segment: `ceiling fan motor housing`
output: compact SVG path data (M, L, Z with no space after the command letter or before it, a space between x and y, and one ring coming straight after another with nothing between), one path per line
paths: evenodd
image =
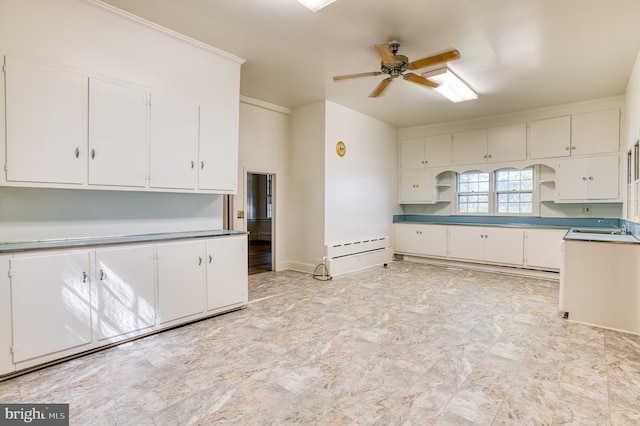
M386 64L383 62L381 62L381 72L385 74L389 74L391 77L395 78L399 76L408 69L408 60L407 56L399 54L393 54L396 60L395 64Z

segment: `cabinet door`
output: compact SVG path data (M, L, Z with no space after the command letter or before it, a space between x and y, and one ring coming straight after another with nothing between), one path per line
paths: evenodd
M556 176L556 187L559 200L579 200L588 198L587 182L588 180L587 159L583 158L576 158L574 159L565 159L560 161Z
M569 156L571 153L571 116L563 116L555 118L529 122L529 141L528 150L529 158L533 159L540 158L548 158Z
M452 156L453 164L458 165L487 163L487 130L484 129L470 131L457 133L453 133L452 150Z
M588 198L593 200L604 199L617 199L619 196L619 157L616 155L611 155L607 156L593 157L588 159L587 174L587 178Z
M150 186L154 188L181 189L194 189L196 185L196 171L198 127L198 109L196 105L161 94L154 93L151 98L150 121Z
M433 203L434 185L433 178L431 170L402 170L400 179L401 183L400 192L400 203Z
M487 153L489 162L501 162L521 160L526 160L526 140L527 136L525 123L498 127L488 129Z
M207 240L207 309L210 310L241 303L246 303L248 294L248 268L247 235L235 237L223 237Z
M425 166L430 167L436 167L451 166L451 134L445 134L443 135L431 136L424 138L424 150Z
M230 192L235 192L237 188L238 160L238 145L237 114L228 114L235 109L230 105L223 105L217 108L204 106L200 108L200 118L198 180L198 188L206 190L216 190Z
M13 320L13 362L19 362L87 344L92 341L91 318L91 289L88 252L72 252L68 253L52 252L44 254L17 255L10 261L11 275L11 297Z
M11 292L9 276L10 262L11 255L0 255L0 375L7 374L15 370L11 353L12 339L12 322L11 299Z
M396 252L426 256L446 257L448 244L447 226L441 225L417 224L395 224L395 233L394 238L395 243L394 248Z
M414 138L400 141L400 168L403 169L419 168L426 167L425 162L425 142L424 138Z
M567 231L566 229L531 229L525 231L524 254L524 265L529 267L538 268L545 270L559 270L561 265L561 245L563 238Z
M96 280L98 327L98 339L106 339L144 329L155 325L155 293L154 254L153 245L122 248L96 250Z
M90 79L89 87L89 184L141 187L146 186L146 96L146 92L94 79Z
M87 79L81 75L20 60L6 56L6 142L7 180L23 182L81 184L86 182L87 145L85 120L86 116Z
M571 127L572 155L598 154L599 153L618 152L620 143L619 136L619 110L617 109L573 115L571 119Z
M524 249L524 231L520 229L496 228L485 228L484 241L484 258L487 262L491 262L504 264L519 265L523 265Z
M484 255L485 229L477 226L449 226L449 254L450 258L455 258L465 260L469 260L484 261Z
M157 245L157 258L158 304L159 322L163 323L203 312L204 310L206 268L204 259L205 253L204 243L199 241L182 242Z

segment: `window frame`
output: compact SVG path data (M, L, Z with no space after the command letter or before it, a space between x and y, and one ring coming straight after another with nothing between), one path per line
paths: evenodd
M536 181L539 177L539 168L536 164L520 168L514 167L504 167L489 171L475 169L455 173L455 180L453 198L452 202L456 204L452 209L452 215L469 216L513 216L530 217L539 215L539 186ZM496 180L497 172L501 171L516 170L521 171L527 169L531 169L533 174L532 179L532 187L531 191L517 191L520 193L531 193L531 213L523 213L519 212L515 213L507 213L498 212L498 194L508 193L508 191L502 191L498 192L496 189ZM460 175L466 173L487 173L489 177L488 206L488 212L459 212L460 201L459 195L472 193L474 192L459 192Z
M494 215L505 216L532 216L534 213L534 207L535 179L536 174L534 165L520 169L512 167L503 168L494 170L492 174L494 181L494 187L493 189L495 202L494 209ZM531 184L531 190L512 190L500 191L497 189L498 185L498 181L497 176L498 172L507 171L505 172L516 171L521 172L530 169L532 173ZM531 212L502 212L498 211L499 205L498 197L502 194L514 194L512 193L523 194L531 194Z

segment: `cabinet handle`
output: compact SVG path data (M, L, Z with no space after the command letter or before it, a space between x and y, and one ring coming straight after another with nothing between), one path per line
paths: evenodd
M212 255L210 255L208 256L209 260L209 264L213 263L212 262Z
M582 180L585 181L588 179L585 177L583 177Z
M101 268L100 273L100 279L102 282L106 278L106 274L105 273Z
M95 159L95 155L96 155L95 149L92 149L91 154L91 158L92 160Z
M83 271L83 283L86 283L88 280L88 275L86 271Z
M192 170L195 166L195 163L192 159L191 164L191 168Z
M74 151L76 159L77 158L79 158L80 152L79 147L76 147L75 151Z
M571 149L574 150L577 148L575 146L571 146Z
M200 164L200 169L202 170L204 167L204 161L201 161Z
M484 238L484 235L481 234L481 238Z
M492 155L489 154L488 157L489 159L492 158Z
M487 236L486 233L484 237L488 239L488 234Z
M198 265L200 266L201 265L203 260L201 256L199 257L199 261Z
M590 175L589 180L593 180L593 177L591 176Z
M565 146L565 150L569 151L571 149L568 145L566 148Z
M487 159L487 155L484 155L484 158Z

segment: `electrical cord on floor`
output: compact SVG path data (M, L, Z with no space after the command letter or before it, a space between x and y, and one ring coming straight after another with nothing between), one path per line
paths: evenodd
M316 267L312 276L314 279L322 281L327 281L332 279L332 276L330 276L327 268L323 260L323 263L321 263ZM319 273L319 270L321 270L321 273Z

